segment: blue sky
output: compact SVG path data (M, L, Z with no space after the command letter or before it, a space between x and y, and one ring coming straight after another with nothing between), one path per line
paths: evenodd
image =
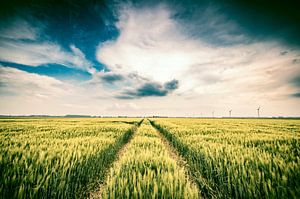
M232 109L233 116L256 116L256 107L261 106L261 116L299 116L300 88L299 84L300 70L300 16L297 11L297 2L292 1L288 4L280 1L265 2L253 1L231 1L230 3L222 1L141 1L59 1L25 1L4 1L0 14L0 114L49 114L53 115L74 114L109 115L158 115L181 116L210 116L214 110L216 116L228 116L228 110Z

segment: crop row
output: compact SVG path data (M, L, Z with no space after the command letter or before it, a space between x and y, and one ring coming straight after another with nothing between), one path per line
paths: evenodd
M102 189L101 193L103 198L198 198L198 191L196 186L189 181L186 175L186 172L183 167L179 166L173 158L171 158L169 152L159 136L157 131L146 121L139 127L132 140L129 144L124 153L111 169L105 185Z
M82 197L87 195L89 190L102 181L107 169L115 159L118 151L129 139L137 127L137 124L133 125L122 122L117 122L97 120L85 119L70 120L66 119L38 119L30 121L26 120L22 121L17 119L15 120L1 120L0 143L0 198L69 198Z
M298 120L227 120L167 119L160 119L151 122L172 144L187 161L191 173L197 182L203 195L208 198L300 198L300 126Z

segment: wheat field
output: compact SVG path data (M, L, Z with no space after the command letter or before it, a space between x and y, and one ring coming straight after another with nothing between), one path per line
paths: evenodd
M0 198L300 198L300 120L260 119L205 119L183 118L39 118L1 118L0 123Z

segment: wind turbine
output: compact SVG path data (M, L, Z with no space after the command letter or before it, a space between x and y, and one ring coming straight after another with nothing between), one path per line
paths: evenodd
M231 117L231 114L232 110L229 110L229 117Z
M216 111L212 111L212 116L214 119L214 112Z
M260 107L261 109L260 105L257 109L257 112L259 118L260 116Z

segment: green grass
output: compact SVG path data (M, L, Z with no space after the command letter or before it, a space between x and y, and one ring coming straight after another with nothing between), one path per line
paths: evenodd
M125 153L121 157L119 161L113 166L111 170L105 186L102 191L103 198L198 198L198 191L195 185L192 184L187 180L185 169L177 165L176 161L172 159L161 139L155 129L148 123L145 121L137 131L133 139L130 143Z
M88 195L88 191L101 182L103 179L107 169L115 159L118 151L128 140L137 126L119 121L112 121L105 119L0 119L0 198L67 198L84 197Z
M162 140L158 132L145 120L139 127L141 119L107 118L1 118L0 123L0 198L86 198L100 186L101 192L97 195L106 198L197 198L202 196L206 198L300 198L300 120L262 119L185 119L181 118L155 119L152 123L187 163L183 167L174 156L170 154L170 149ZM124 145L133 137L129 143L124 149ZM123 151L118 158L119 150Z
M203 195L208 198L300 198L300 120L242 119L157 119L153 124L172 144L187 161L189 165L189 170L194 176L200 188Z

